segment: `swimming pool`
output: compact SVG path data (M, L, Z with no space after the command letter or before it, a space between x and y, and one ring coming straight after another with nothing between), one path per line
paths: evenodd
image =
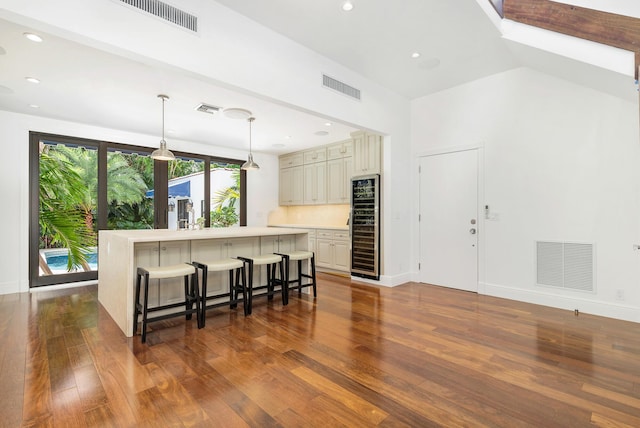
M67 273L68 253L68 249L47 249L45 250L41 250L48 266L53 273ZM97 251L94 247L86 256L87 262L91 270L97 270L98 258Z

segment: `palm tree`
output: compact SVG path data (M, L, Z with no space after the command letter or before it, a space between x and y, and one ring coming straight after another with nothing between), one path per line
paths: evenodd
M213 205L211 213L211 227L227 227L237 223L238 221L238 216L235 207L236 202L240 197L240 169L234 169L231 174L234 184L228 188L217 191L215 195L212 199Z
M107 204L135 204L140 202L144 199L147 186L139 173L133 168L121 153L109 153L107 159ZM97 205L98 190L97 167L97 151L92 150L63 147L56 150L57 154L74 165L74 169L80 176L85 184L84 190L81 194L81 198L75 202L83 210L87 226L90 230L94 230L93 219Z
M40 157L39 198L39 221L41 241L44 247L62 247L68 249L68 255L67 270L70 271L77 267L86 265L86 247L95 245L95 235L87 228L83 211L73 204L84 190L84 183L70 163L57 157L51 156L46 152L41 152Z

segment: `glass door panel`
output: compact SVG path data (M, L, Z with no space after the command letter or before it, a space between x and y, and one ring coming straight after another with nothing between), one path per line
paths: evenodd
M205 186L204 171L205 163L202 159L188 158L178 158L168 162L168 214L167 218L168 224L168 229L172 230L190 228L204 227L204 219L206 208L204 203L205 199Z
M226 227L239 225L241 206L240 165L236 164L212 162L210 166L211 209L210 218L210 223L211 227Z
M107 229L152 229L154 225L154 163L147 152L125 151L110 148L107 153Z
M40 139L38 145L38 274L35 282L42 285L60 280L48 280L42 277L67 275L80 272L91 272L97 270L97 147Z

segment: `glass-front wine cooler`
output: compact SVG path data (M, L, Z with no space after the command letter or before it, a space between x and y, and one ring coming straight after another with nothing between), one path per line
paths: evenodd
M379 280L379 258L380 236L379 194L380 176L376 174L364 176L353 177L351 181L351 215L350 219L351 249L351 275L360 277Z

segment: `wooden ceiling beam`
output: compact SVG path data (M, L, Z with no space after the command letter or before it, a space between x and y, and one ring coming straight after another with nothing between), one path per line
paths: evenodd
M640 19L556 2L548 0L503 0L503 8L504 18L525 24L576 37L635 52L635 78L638 79L638 68L640 64Z

